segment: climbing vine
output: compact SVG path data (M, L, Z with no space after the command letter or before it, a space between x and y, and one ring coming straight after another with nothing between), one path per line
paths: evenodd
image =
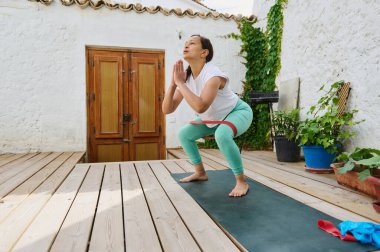
M267 90L274 90L275 86L275 81L277 76L280 71L281 67L281 50L283 27L283 9L287 3L288 0L277 0L275 5L272 6L268 14L268 17L266 31L267 45L268 51L266 55L266 64L265 69L266 75L264 81L264 88Z
M241 40L242 44L240 53L245 60L244 64L246 68L245 80L243 83L243 88L242 99L250 105L249 94L251 90L260 91L273 91L276 86L275 84L276 78L281 68L281 45L283 29L283 11L288 0L277 0L268 13L266 31L264 31L260 28L254 27L257 21L249 22L246 19L242 19L238 26L240 34L229 34L225 37ZM241 136L235 140L239 146L243 145L247 148L254 149L263 149L271 147L270 134L270 121L268 105L257 105L252 107L254 118L251 127ZM204 147L212 148L216 146L215 141L211 140L205 142Z
M243 88L242 99L250 105L249 95L251 90L259 90L266 91L260 87L264 87L265 73L266 62L265 57L267 53L267 39L264 32L259 28L255 28L252 23L243 20L240 25L239 29L241 34L233 37L242 41L242 45L240 53L245 60L244 64L246 68L245 81L243 84ZM254 118L250 127L244 134L236 139L236 141L239 146L244 145L250 148L259 149L268 145L270 139L266 135L270 126L268 113L264 113L267 111L267 106L263 105L260 105L252 107Z

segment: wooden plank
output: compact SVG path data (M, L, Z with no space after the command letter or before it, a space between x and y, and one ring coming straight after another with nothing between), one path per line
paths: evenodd
M105 169L103 181L93 228L89 250L92 251L124 251L123 217L122 209L121 186L119 164L107 164Z
M0 154L0 162L4 159L5 159L14 155L15 154L9 153L3 153L5 154Z
M25 155L8 163L3 165L4 166L0 166L0 175L4 172L15 168L21 164L22 164L28 161L29 162L30 162L29 158L30 159L38 155L38 153L32 153Z
M6 164L7 164L20 158L21 158L27 154L11 154L13 155L8 155L8 157L1 160L0 161L0 167L5 165Z
M240 251L234 244L212 220L185 190L171 177L169 173L162 164L156 163L151 165L153 171L162 186L191 233L196 240L202 251Z
M41 167L40 164L46 164L46 159L49 161L53 160L53 159L59 155L61 154L59 153L41 153L36 156L17 166L12 169L2 172L0 179L0 184L2 184L5 182L9 181L9 179L15 176L19 173L26 170L31 167L35 166L37 164L38 167Z
M261 157L266 157L271 159L275 159L276 155L277 154L273 151L269 150L268 151L262 150L246 151L244 150L242 151L253 155L257 155Z
M164 251L201 251L191 235L167 196L147 163L136 163L135 165L151 212L162 246Z
M345 209L343 209L337 206L327 202L321 201L323 202L310 203L306 204L309 206L327 214L333 217L342 221L351 220L351 221L362 222L372 222L370 219L363 217Z
M16 244L13 250L18 251L23 251L27 252L31 250L31 243L32 245L33 251L48 251L62 224L80 186L88 170L89 165L78 165L72 173L57 191L51 198ZM67 247L61 247L61 251L65 248ZM77 178L72 178L73 175Z
M158 236L147 204L133 163L129 162L120 164L121 173L124 217L125 239L126 251L134 252L135 251L162 251Z
M372 206L372 199L368 197L337 187L328 185L308 178L298 176L281 170L275 169L259 163L249 160L243 159L243 163L244 167L261 175L275 180L288 186L299 190L332 204L362 216L376 222L380 222L380 216L375 211ZM214 157L222 163L226 162L220 158L220 154L216 153Z
M188 159L187 155L184 153L182 149L171 149L167 151L169 152L167 153L169 153L179 159Z
M121 162L119 161L115 162L101 162L102 164L109 165L113 164L120 165ZM144 163L144 164L148 161L146 160L143 160L139 161L130 161L128 162L133 162L134 164L139 163ZM160 162L164 161L164 159L162 160L149 160L149 163L153 162L157 162L161 163ZM92 165L96 164L99 164L99 162L95 162L97 163L85 163L88 164Z
M194 168L187 160L178 159L174 161L177 165L181 167L185 172L193 172L195 171Z
M0 154L0 165L1 163L4 159L6 159L15 155L15 154L10 153L6 153L4 154Z
M249 154L249 152L243 152L242 157L250 160L260 162L276 168L306 177L312 178L312 179L332 185L338 186L338 185L335 179L335 175L333 174L315 174L307 172L305 170L304 165L305 167L305 162L292 163L281 162L277 162L279 161L268 158L264 158L260 157L262 156Z
M186 172L194 172L195 170L194 166L191 164L189 160L179 159L175 160L174 162L177 164ZM216 170L210 166L206 163L203 163L204 167L206 171L209 170Z
M52 198L53 202L59 202L70 205L75 196L76 192L80 185L84 177L87 170L85 169L75 169L67 178L67 176L72 170L75 164L74 162L71 163L67 162L47 180L15 209L0 225L0 232L2 235L2 239L0 239L0 251L7 251L13 247L17 241L48 201ZM60 211L59 207L55 206L53 207L49 207L50 212ZM25 249L30 251L30 247L27 246ZM43 218L45 214L49 214L45 211L42 218ZM57 191L56 188L61 185ZM55 195L51 196L54 191ZM77 154L79 159L80 154ZM43 230L38 231L43 233Z
M202 156L201 154L202 160L203 162L205 167L213 168L209 170L222 170L229 169L229 166L226 166L216 162L209 158L205 156ZM200 155L202 152L202 150L200 150Z
M294 162L281 162L277 161L276 153L271 151L242 151L242 155L251 156L249 157L257 158L279 164L283 164L289 167L298 168L296 169L302 170L304 169L305 163L304 161Z
M44 167L51 162L60 155L62 154L60 153L52 153L30 166L25 169L26 170L21 171L17 174L15 174L6 181L1 184L0 185L0 198L1 198L8 194L22 183L32 176Z
M102 180L105 164L96 164L91 166L69 211L50 250L48 251L71 251L73 252L86 251L91 233L92 226L94 218ZM41 249L35 251L45 251L45 248L40 247ZM51 231L53 234L57 229ZM80 164L78 166L82 166L86 164Z
M167 158L165 159L169 160L172 159L176 159L178 158L168 152L167 154Z
M4 218L24 200L28 197L31 192L32 192L39 186L53 173L74 153L64 153L52 162L38 172L25 182L19 186L9 194L3 198L3 202L0 206L0 222L4 220Z
M170 160L172 161L163 161L162 164L170 171L168 172L175 173L184 173L185 171L184 169L179 166L179 165L174 162L174 160Z
M212 160L206 157L202 156L202 161L206 170L221 170L229 168L227 167L219 165L221 164L216 163ZM188 159L187 155L184 153L183 149L173 149L167 151L172 154L181 159ZM200 154L203 149L200 150Z
M219 166L221 165L214 162L206 157L202 157L202 160L205 170L215 170L215 169L219 170L228 169L224 166ZM170 154L171 153L179 158L184 159L188 159L187 155L186 155L182 149L177 149L173 150L170 150ZM194 168L191 169L186 166L185 165L186 172L193 172L194 170Z

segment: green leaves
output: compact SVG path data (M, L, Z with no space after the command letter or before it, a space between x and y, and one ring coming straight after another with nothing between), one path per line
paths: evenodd
M367 166L373 166L377 167L380 166L380 156L374 156L374 157L367 159L361 160L356 163Z
M348 171L349 171L353 170L355 166L353 162L348 162L345 164L346 165L338 169L338 173L341 174L343 174L347 172Z
M359 173L359 178L360 180L364 180L369 176L371 175L370 170L367 169Z
M274 112L272 121L275 135L278 136L284 136L290 141L294 140L295 137L298 130L299 123L299 119L298 117L300 109L293 109L293 110L289 112L285 112L279 111Z
M307 114L310 117L300 123L299 130L297 137L300 138L300 143L303 145L322 145L331 152L336 152L337 149L336 144L340 143L345 140L355 135L354 131L349 130L349 127L361 122L362 121L357 122L353 121L353 117L357 110L347 111L339 114L338 109L339 98L338 93L344 82L343 80L335 82L331 85L329 90L318 101L316 105L311 106ZM325 84L320 88L320 92L324 90Z
M273 91L275 88L275 80L281 68L281 44L283 28L283 15L282 11L288 0L277 0L270 10L267 16L268 20L265 33L261 28L254 27L255 23L250 23L245 19L242 20L238 27L240 31L240 35L234 34L227 35L228 37L241 40L242 44L240 53L246 61L244 64L247 70L245 76L245 80L242 97L246 102L250 103L249 94L251 90L262 91ZM255 149L261 149L271 147L270 134L270 121L268 105L259 105L253 107L254 118L251 126L248 131L237 139L238 144L243 141Z
M344 82L345 81L341 80L336 82L331 85L329 90L319 99L317 105L312 106L307 113L308 114L313 116L317 116L320 112L324 113L328 112L332 113L337 114L338 104L339 101L338 94L339 89L344 85ZM322 85L319 91L323 91L325 86L326 85Z
M264 81L264 85L269 88L270 87L275 87L275 81L277 76L280 71L281 67L281 47L283 28L283 9L288 1L282 0L277 0L275 4L271 7L268 14L268 18L266 30L265 34L267 38L267 49L266 62L264 70L266 74Z
M356 167L360 167L362 171L359 174L359 179L363 180L370 176L373 169L378 169L380 166L380 150L369 148L361 148L357 147L354 151L350 152L344 152L335 159L342 161L346 161L345 165L341 169L340 167L337 173L342 174L355 169Z

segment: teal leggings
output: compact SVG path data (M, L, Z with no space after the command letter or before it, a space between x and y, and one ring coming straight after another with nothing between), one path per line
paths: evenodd
M217 145L227 160L230 167L235 175L243 174L243 167L239 149L233 139L234 137L233 130L227 125L223 124L210 128L203 124L187 124L181 128L178 134L182 147L194 165L198 164L202 162L200 154L195 141L202 137L214 134ZM241 100L240 99L235 107L224 120L233 123L237 130L236 137L244 133L249 127L253 118L253 114L252 110L248 104ZM195 120L201 120L199 117Z

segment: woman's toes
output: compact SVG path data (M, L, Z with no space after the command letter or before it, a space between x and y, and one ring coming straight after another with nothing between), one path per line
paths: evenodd
M249 188L248 184L239 184L235 186L235 187L229 194L230 197L239 197L243 196L247 194Z

